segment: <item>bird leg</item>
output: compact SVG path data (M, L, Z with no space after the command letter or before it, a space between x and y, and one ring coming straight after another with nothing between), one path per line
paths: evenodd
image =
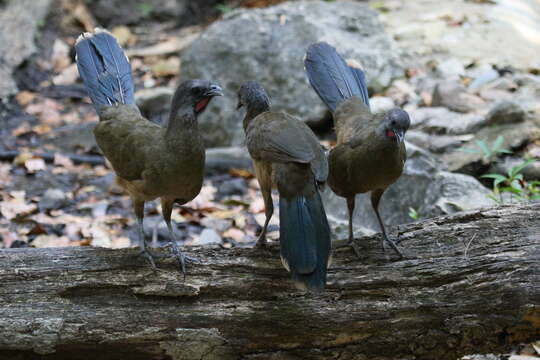
M350 247L358 258L360 258L360 252L357 245L356 245L354 241L353 228L353 217L355 205L355 197L354 195L350 197L347 197L347 203L349 219L348 230L349 228L349 237L347 243L339 246L337 246L337 248L346 247Z
M171 222L171 215L174 202L175 201L163 198L161 199L162 207L162 211L163 217L165 221L169 231L171 248L173 254L177 260L180 267L181 271L185 279L186 268L185 264L188 262L195 263L199 261L195 258L189 257L182 253L178 245L176 236L174 233Z
M133 203L134 208L137 219L138 224L138 228L139 244L140 250L139 255L143 256L150 264L155 271L157 269L154 258L154 255L148 250L144 234L143 220L144 216L144 201L138 201L134 200Z
M386 233L385 228L379 213L378 208L379 203L383 193L385 189L378 189L371 192L371 202L379 223L383 236L383 244L382 242L383 251L386 251L384 244L385 240L399 256L400 258L404 258L402 254L393 241L389 239Z
M265 208L265 222L258 239L255 247L264 248L267 242L266 237L267 228L270 220L273 214L273 202L271 194L271 189L261 188L261 190L264 202Z

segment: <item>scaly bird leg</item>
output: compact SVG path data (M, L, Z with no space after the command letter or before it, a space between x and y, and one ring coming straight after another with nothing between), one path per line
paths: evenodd
M354 195L350 197L347 197L347 203L349 219L348 230L349 228L349 237L347 243L339 246L337 246L337 248L348 247L352 248L353 251L358 258L360 258L360 252L357 245L356 245L354 241L353 228L353 217L355 205L355 197Z
M133 204L134 208L137 219L138 225L139 244L140 250L139 255L143 256L150 264L155 271L157 269L153 255L147 248L146 242L144 234L143 220L144 216L144 201L135 201L134 199Z
M263 198L265 207L265 216L266 216L264 225L257 241L256 246L261 248L265 247L267 242L266 237L267 228L270 220L273 214L273 202L271 194L271 189L261 188Z
M388 243L399 256L400 258L404 258L402 254L399 250L394 242L387 237L386 231L378 210L378 206L383 193L385 189L378 189L371 192L371 202L379 223L383 236L383 244L382 242L383 251L386 251L384 245L384 240Z
M172 252L179 264L181 271L185 279L186 267L186 262L196 263L199 261L195 258L189 257L183 254L179 248L177 241L176 235L174 233L171 222L171 215L174 202L175 201L163 198L161 200L163 217L169 230L170 240Z

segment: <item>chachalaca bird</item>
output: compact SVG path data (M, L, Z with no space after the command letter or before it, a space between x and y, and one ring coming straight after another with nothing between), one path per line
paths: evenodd
M304 64L311 85L333 114L334 124L337 137L337 144L331 151L329 157L329 186L337 195L346 198L349 215L349 237L347 245L351 246L358 257L360 253L353 242L353 217L356 194L370 191L371 203L377 217L383 236L383 250L385 241L402 257L400 252L394 242L388 238L378 208L379 203L384 191L400 177L406 160L406 150L404 142L404 136L410 124L409 116L403 109L395 108L383 114L374 114L370 113L368 93L363 71L355 67L350 67L331 45L321 42L312 45L308 48Z
M160 197L163 216L169 230L172 251L179 263L181 270L185 275L185 261L190 259L180 251L171 224L171 214L174 203L184 204L197 196L202 186L205 151L197 123L197 116L205 109L212 97L222 95L222 90L217 84L203 80L191 80L183 82L177 89L173 97L169 119L166 127L159 126L142 117L135 104L134 89L129 61L114 37L108 31L97 29L92 33L85 33L80 36L75 45L77 66L80 75L99 116L100 120L94 130L95 139L99 147L112 166L117 176L117 181L130 195L137 219L141 252L155 269L153 255L147 250L143 230L144 202Z
M257 243L260 247L266 243L266 232L269 221L273 213L273 205L271 191L276 186L279 193L280 229L280 249L282 262L285 268L291 272L292 278L300 287L318 291L324 289L331 250L330 230L318 188L326 181L328 174L328 164L323 149L315 135L305 123L284 112L275 112L270 110L270 101L263 87L255 81L248 81L242 85L238 93L238 108L246 106L246 113L243 122L248 150L251 156L264 201L266 219Z

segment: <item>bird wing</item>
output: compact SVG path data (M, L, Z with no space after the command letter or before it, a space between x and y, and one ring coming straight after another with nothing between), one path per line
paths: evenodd
M312 131L297 119L287 114L279 112L266 112L257 116L248 127L246 141L249 152L253 158L271 162L287 162L310 163L316 156L312 148L309 144L310 140L310 134L306 130Z
M98 145L104 155L110 162L118 176L130 181L135 180L142 179L142 174L145 169L146 159L147 154L151 154L156 145L160 144L152 139L157 139L162 128L158 125L151 122L141 116L136 108L129 106L116 106L114 107L109 107L101 114L100 121L93 131Z

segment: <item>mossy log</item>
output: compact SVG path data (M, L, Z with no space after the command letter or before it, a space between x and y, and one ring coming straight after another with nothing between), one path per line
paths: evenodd
M201 263L189 266L185 281L170 258L159 262L160 271L153 272L133 248L116 250L89 247L46 249L13 249L0 251L0 359L205 359L455 359L465 354L506 352L515 344L540 338L540 205L498 207L435 218L394 228L393 234L399 233L405 258L397 261L392 253L383 254L380 235L359 239L357 243L365 256L358 261L348 249L335 250L326 291L322 294L305 294L295 288L280 262L278 245L264 250L253 249L187 248L188 255L199 257Z

